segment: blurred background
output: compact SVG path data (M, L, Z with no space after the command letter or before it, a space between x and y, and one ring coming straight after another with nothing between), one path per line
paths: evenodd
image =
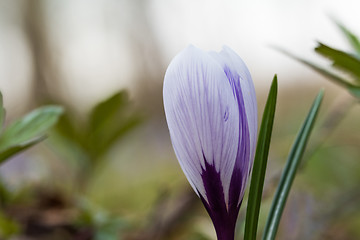
M360 34L359 16L360 2L353 0L340 0L291 1L279 0L263 1L149 0L98 0L84 1L0 0L0 89L3 94L8 123L39 106L50 103L61 105L66 111L45 142L11 159L0 167L1 178L6 190L2 204L4 216L0 216L0 239L121 239L138 240L155 239L198 240L215 239L215 234L209 217L181 171L172 149L162 105L162 81L168 64L176 54L190 44L206 50L220 51L223 45L227 45L236 51L247 64L252 75L257 93L260 119L273 75L278 73L279 95L259 229L264 227L266 217L279 176L294 138L319 88L325 88L325 100L305 155L303 165L294 183L279 230L278 239L360 239L360 108L350 94L301 64L274 50L271 46L279 46L305 58L324 63L312 50L318 40L346 50L349 46L331 19L339 20L355 33ZM240 213L236 239L242 239L246 203Z

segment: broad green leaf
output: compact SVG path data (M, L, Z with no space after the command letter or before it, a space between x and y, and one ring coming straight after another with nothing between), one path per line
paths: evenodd
M43 136L30 140L30 141L14 145L2 150L0 153L0 164L10 157L22 151L27 149L40 142L46 138L47 137Z
M0 134L2 131L5 119L6 112L3 106L3 97L1 91L0 94Z
M323 56L328 58L333 61L332 65L335 67L340 69L352 75L358 81L360 81L360 62L359 58L356 57L347 53L330 47L324 44L320 43L319 44L315 49L315 51Z
M323 90L321 90L315 99L313 104L304 123L296 138L289 155L284 169L281 176L272 204L267 220L263 235L263 240L271 240L275 239L279 224L286 201L298 167L300 163L302 157L307 143L312 129L323 98Z
M126 116L125 115L123 120L118 119L119 121L117 125L118 126L114 126L117 124L112 124L113 128L113 131L109 131L108 133L109 133L104 139L103 143L99 145L99 153L102 154L120 138L132 130L136 127L142 122L142 118L137 115L136 115L128 117ZM110 123L109 126L111 125Z
M99 104L94 107L90 114L90 125L91 129L94 129L103 128L109 120L111 120L110 121L114 119L118 112L123 110L123 108L127 106L129 102L128 97L128 95L126 91L120 91L104 101L99 103Z
M89 137L87 133L87 129L84 129L86 124L79 122L78 118L75 115L75 114L68 110L66 110L64 114L60 117L57 123L54 128L55 132L61 137L63 142L70 148L74 150L74 148L83 152L87 147L87 142ZM79 151L74 151L77 152Z
M25 144L35 138L39 138L47 130L56 123L60 115L63 111L61 107L55 106L47 106L36 109L21 119L16 121L9 126L3 133L0 137L0 153L12 147L21 146Z
M91 111L83 123L79 124L74 117L74 114L65 113L60 119L55 129L60 138L73 148L73 152L82 156L84 161L83 163L91 168L95 167L95 163L105 154L106 154L113 144L128 132L137 126L143 120L133 109L127 93L126 91L120 91L96 105ZM76 160L79 160L78 155Z
M244 239L249 240L255 240L257 231L259 213L266 169L269 149L272 131L275 112L277 96L277 76L275 75L270 89L267 101L265 107L259 134L252 173L251 182L248 200L246 217L245 228L245 232Z
M95 159L99 157L109 150L110 147L122 136L135 127L141 122L141 118L132 110L128 95L126 91L121 91L98 105L93 109L90 115L90 120L89 129L90 137L88 140L88 150Z
M354 96L358 98L360 98L360 86L357 86L351 83L347 80L341 77L336 74L329 71L309 61L303 59L294 55L283 49L282 48L274 47L277 50L294 59L300 62L316 71L322 75L328 78L337 84L348 89L349 92Z
M360 42L357 36L354 34L347 28L342 24L337 21L335 21L336 24L342 32L347 39L350 44L354 50L357 54L359 57L360 55Z

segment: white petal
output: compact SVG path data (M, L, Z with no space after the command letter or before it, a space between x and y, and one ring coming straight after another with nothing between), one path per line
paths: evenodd
M257 105L255 89L253 83L250 73L247 67L243 61L233 50L226 46L225 45L220 53L210 52L211 56L219 62L223 67L226 65L232 71L236 72L240 77L240 84L243 97L249 130L251 147L250 148L250 160L252 161L255 153L257 136L257 127L258 123L257 112Z
M203 157L219 171L224 190L224 192L228 192L232 172L235 162L238 144L239 132L239 114L236 100L232 93L232 89L222 68L209 54L198 49L192 46L190 46L177 55L170 64L165 75L163 92L164 100L164 106L167 120L174 149L181 166L192 187L202 195L206 200L206 196L201 176L202 168L204 168L204 161Z

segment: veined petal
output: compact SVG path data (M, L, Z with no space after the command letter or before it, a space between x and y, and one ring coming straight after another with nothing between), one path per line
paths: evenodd
M251 75L247 67L243 61L233 50L226 46L225 45L220 53L211 53L213 57L218 60L221 64L223 68L227 66L231 72L236 73L240 76L239 80L240 82L240 86L244 101L244 105L247 118L248 125L251 144L251 149L250 153L251 159L253 159L255 152L257 136L257 127L258 123L256 94Z
M239 145L236 162L233 175L230 192L229 192L231 200L229 204L235 207L241 202L245 189L248 176L251 168L256 146L257 128L257 107L255 91L251 76L245 64L239 56L228 47L224 47L220 53L212 52L210 54L222 67L228 78L233 89L233 92L237 99L239 111Z
M207 166L211 166L220 177L225 202L227 202L229 187L238 149L239 133L239 111L236 99L233 94L233 90L228 82L227 77L223 69L218 62L207 53L200 50L192 46L190 46L177 55L170 64L165 75L163 92L166 117L174 149L181 166L192 187L199 194L207 201L209 201L205 188L202 175L206 170Z

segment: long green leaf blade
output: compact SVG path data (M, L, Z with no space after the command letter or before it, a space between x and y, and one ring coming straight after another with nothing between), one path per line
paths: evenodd
M298 134L290 152L277 189L272 204L263 235L263 240L271 240L275 239L278 227L284 207L299 164L304 152L307 143L316 118L323 96L323 90L321 90L315 99L313 104L304 123L303 124L301 129Z
M350 93L354 96L358 98L360 98L360 86L357 86L351 83L347 80L341 77L336 74L329 71L309 61L303 59L283 49L278 47L273 48L292 58L298 61L311 68L317 72L331 80L335 83L343 87L347 88Z
M245 232L244 239L251 240L255 240L257 231L259 213L266 169L269 149L272 131L275 112L277 96L277 76L275 75L270 89L267 101L265 106L257 144L251 180L251 182L248 200L246 217L245 228Z
M332 48L322 43L318 43L320 44L315 48L315 51L323 56L328 58L333 61L332 65L337 68L342 70L348 73L354 77L357 81L360 81L360 62L359 58L356 57L340 50Z
M347 28L344 25L337 21L335 21L336 24L342 32L347 39L350 44L354 50L357 54L359 57L360 55L360 42L357 36L354 34Z

